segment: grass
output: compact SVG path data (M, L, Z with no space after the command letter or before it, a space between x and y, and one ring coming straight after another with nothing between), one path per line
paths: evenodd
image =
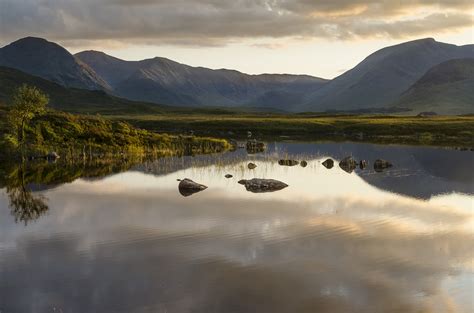
M70 160L85 158L114 158L118 155L125 157L140 155L157 156L187 154L209 153L225 151L231 147L227 140L205 137L187 136L160 134L135 127L126 122L106 119L98 115L94 116L75 115L57 111L49 110L47 114L34 118L26 129L26 153L27 157L43 156L52 150L59 153L61 157ZM8 135L9 131L6 121L8 107L0 107L0 143L1 149L0 154L10 157L19 151L15 147L15 138Z
M226 114L205 115L201 114L168 114L166 115L114 115L106 117L115 120L124 120L135 126L153 131L172 133L188 133L192 130L196 135L205 136L214 136L239 139L247 137L247 131L251 131L254 137L261 139L327 140L339 140L362 141L381 143L393 143L474 147L474 116L437 116L424 118L409 116L353 115L331 115L295 114L290 115L276 114L236 114L232 115Z

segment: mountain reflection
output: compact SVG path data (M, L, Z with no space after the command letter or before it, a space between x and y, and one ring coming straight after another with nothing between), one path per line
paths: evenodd
M0 196L0 312L212 312L249 312L414 313L469 312L472 307L472 248L474 244L472 201L472 179L463 172L472 166L471 153L430 148L345 144L280 144L270 144L267 152L248 156L244 150L218 155L119 162L115 164L78 164L70 166L42 163L0 166L2 173ZM350 175L338 166L328 169L321 163L329 157L337 161L351 154L356 160L388 159L395 166L377 174L370 165L366 170L355 169ZM273 178L284 182L290 186L275 193L256 194L246 191L237 181L251 178ZM185 198L179 195L177 178L188 177L207 186L206 191ZM308 167L281 167L276 160L283 156L308 161ZM37 219L26 228L12 222L12 213L17 221L25 222ZM247 168L249 160L259 165L254 171Z
M434 196L453 192L469 194L474 194L474 179L471 174L474 170L474 155L470 152L466 152L440 148L407 146L387 146L370 144L352 143L269 143L267 149L264 153L249 155L242 149L229 153L218 155L175 158L166 158L133 166L136 170L160 176L169 174L183 169L216 166L235 170L233 167L245 161L266 161L277 162L281 157L304 160L322 162L329 157L334 159L336 163L348 156L352 156L357 160L369 160L367 169L354 169L354 172L368 183L380 189L416 198L428 199ZM373 162L377 159L386 159L395 165L391 168L378 172L373 169Z
M381 172L376 172L371 164L365 169L354 168L354 172L368 183L380 189L417 198L428 199L434 196L453 192L469 194L474 194L474 179L471 174L474 170L474 158L472 152L467 152L426 147L400 146L385 146L369 144L341 143L269 143L267 150L263 153L249 155L244 149L221 154L177 157L170 157L154 160L133 159L124 161L87 163L88 164L40 163L26 164L26 184L33 190L42 190L56 187L61 184L71 182L79 178L91 180L100 179L108 175L130 170L138 171L158 176L168 175L183 170L191 168L203 168L213 166L234 170L243 171L238 166L245 161L250 161L260 162L265 161L276 162L283 156L296 159L303 159L315 162L321 163L328 157L333 158L337 164L343 157L352 156L357 160L368 160L372 163L376 158L385 159L393 162L395 166ZM0 188L7 186L6 178L18 165L0 164L0 173L7 172L5 176L0 178ZM329 167L329 171L335 170Z

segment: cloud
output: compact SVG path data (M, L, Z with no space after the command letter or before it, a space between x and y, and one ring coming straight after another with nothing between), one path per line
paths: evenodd
M391 38L401 38L413 36L431 35L435 32L451 31L472 26L472 2L463 0L445 1L422 0L414 1L379 1L363 0L351 1L347 0L327 1L299 0L260 0L256 1L244 0L221 1L215 0L137 0L109 0L105 1L91 0L2 0L0 4L0 36L4 43L28 35L42 36L52 40L77 42L82 41L111 41L147 44L194 45L224 45L236 40L262 38L310 38L353 39L380 36Z

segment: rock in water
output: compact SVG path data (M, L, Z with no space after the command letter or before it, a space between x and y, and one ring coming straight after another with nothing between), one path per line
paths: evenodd
M384 170L385 169L389 168L393 166L393 164L385 160L381 159L377 159L374 163L374 170L378 172L380 172Z
M341 160L339 164L340 168L347 172L348 173L352 173L353 170L357 167L357 163L353 158L349 156Z
M308 165L307 161L303 160L302 162L301 160L300 166L304 168Z
M334 164L334 161L332 159L328 159L326 160L322 163L324 167L325 166L328 170L329 169L333 168Z
M252 163L248 163L248 168L250 169L254 169L258 166L256 164Z
M279 165L286 166L294 166L299 164L299 162L295 160L287 160L283 159L278 161Z
M231 178L234 176L230 174L226 174L225 177L226 178Z
M208 188L207 186L197 183L187 178L186 178L182 180L181 180L178 187L180 194L186 197L198 192L202 191Z
M255 193L274 192L285 188L289 186L287 184L277 180L271 179L263 179L253 178L255 179L247 180L241 180L237 183L244 185L247 191L249 191Z
M359 163L359 168L362 170L366 168L367 166L367 161L365 160L361 160Z

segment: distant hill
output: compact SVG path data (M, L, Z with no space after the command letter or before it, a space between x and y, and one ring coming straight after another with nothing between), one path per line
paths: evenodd
M0 103L7 104L11 101L12 96L15 90L24 83L36 86L49 95L50 99L50 107L70 112L81 113L127 114L130 113L159 113L168 110L172 108L153 104L141 103L119 98L109 95L103 91L95 90L88 90L64 87L58 84L33 75L28 74L15 69L4 67L0 67Z
M100 78L92 69L69 53L65 48L41 38L27 37L14 42L0 49L0 66L11 67L22 71L57 83L66 87L80 88L93 90L106 89L110 88L105 81Z
M156 58L139 61L126 61L95 51L85 51L77 54L77 58L88 65L106 81L112 88L115 94L132 99L186 106L222 106L226 107L247 106L271 107L275 109L291 109L295 99L305 93L316 90L328 82L320 78L304 75L269 74L257 75L250 75L232 70L216 70L200 67L194 67L178 63L165 58Z
M456 59L447 61L433 67L405 92L399 100L394 103L394 106L401 106L412 109L413 114L426 111L433 111L439 114L467 114L474 113L474 58L469 59Z
M378 108L390 106L405 91L426 73L429 69L438 64L448 60L462 58L474 58L474 45L459 46L437 42L433 39L421 39L385 48L378 51L369 56L354 68L334 79L309 95L303 105L294 107L294 111L354 110L368 108Z

